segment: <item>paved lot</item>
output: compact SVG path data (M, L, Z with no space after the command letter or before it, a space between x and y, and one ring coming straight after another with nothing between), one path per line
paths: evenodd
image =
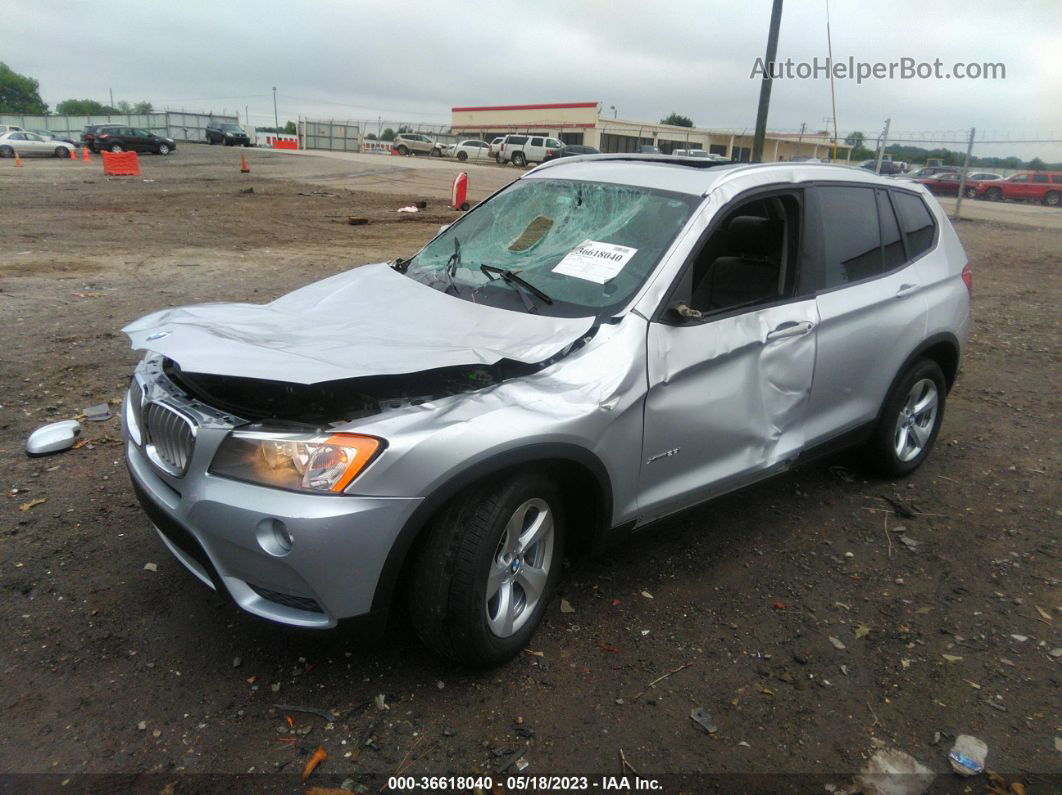
M205 301L262 301L348 267L412 252L455 214L444 206L456 164L380 157L328 158L248 151L252 174L238 173L238 151L188 146L169 158L143 158L140 180L105 180L98 166L55 161L0 162L0 195L5 217L0 262L0 455L5 495L0 501L0 703L4 708L0 770L57 778L7 780L0 789L54 791L73 773L155 773L146 790L156 792L181 774L295 774L319 745L330 755L310 782L366 781L405 768L412 774L515 771L518 758L535 774L620 774L622 754L640 773L817 774L821 779L769 778L771 784L821 792L824 783L843 787L879 740L909 752L941 774L944 790L959 791L945 759L953 734L972 733L989 743L989 765L1025 782L1028 793L1058 791L1060 663L1050 652L1062 646L1059 557L1062 230L969 220L958 225L975 275L975 329L937 448L925 467L897 484L868 479L850 455L830 459L673 518L604 557L572 562L560 593L576 611L567 615L555 601L529 652L493 672L459 670L426 654L399 619L383 638L290 632L244 615L198 583L165 551L134 502L122 463L116 421L85 425L86 446L46 459L27 459L24 438L39 423L74 416L90 404L119 400L136 357L118 329L139 315L164 306ZM469 169L476 200L517 172L479 166ZM247 790L298 791L297 777L245 779ZM719 731L704 735L688 718L695 706L711 712ZM394 210L422 198L428 210L408 217ZM331 720L276 704L334 710ZM369 226L348 226L349 214L367 215ZM177 782L176 793L200 789L194 779Z

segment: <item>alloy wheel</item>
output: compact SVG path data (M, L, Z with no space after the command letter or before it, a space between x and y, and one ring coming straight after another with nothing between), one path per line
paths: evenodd
M487 576L485 609L488 627L496 637L506 638L516 634L534 613L546 588L554 556L554 518L549 506L543 499L533 498L521 504L514 512L505 526Z
M893 445L896 456L902 462L909 462L922 454L931 439L938 415L939 396L936 383L928 378L923 378L915 383L909 392L906 400L898 415L894 433Z

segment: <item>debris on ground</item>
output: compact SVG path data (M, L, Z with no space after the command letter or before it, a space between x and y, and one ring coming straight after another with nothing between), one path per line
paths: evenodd
M983 741L970 735L958 735L948 755L948 760L955 772L963 776L973 776L984 772L984 765L988 752L988 747Z
M990 769L986 769L986 774L989 780L989 785L985 791L991 795L1025 795L1025 789L1023 784L1019 781L1008 782L1005 778L996 772Z
M238 193L248 195L254 193L254 188L252 187L247 187L249 188L240 189Z
M44 455L69 449L74 446L81 431L80 423L76 420L64 420L42 426L33 431L27 439L25 448L28 455L33 456Z
M865 795L920 795L931 785L935 775L930 769L908 754L898 749L890 748L883 748L874 753L855 780Z
M833 636L828 636L828 639L835 648L839 650L846 650L845 644L839 639Z
M273 708L280 712L295 712L314 715L322 718L329 722L335 721L338 717L323 709L295 705L281 704L272 704Z
M706 711L703 707L697 707L690 711L690 718L705 734L714 734L718 731L718 727L714 722L710 713Z
M143 569L148 571L155 572L157 571L157 563L149 562L144 565Z
M395 212L404 213L415 213L420 212L416 206L411 205L409 206L401 207Z
M565 599L561 599L560 605L560 609L561 613L566 614L571 614L575 613L575 609L572 606L569 601Z
M20 511L25 512L29 511L36 506L45 503L47 500L47 498L37 498L25 503L20 504L19 507Z
M390 709L390 707L386 702L386 694L381 693L374 696L373 703L378 711L386 711Z
M369 222L369 218L362 216L348 216L347 221L349 225L367 225Z
M318 765L326 759L328 755L323 746L318 746L306 763L301 774L301 780L305 782Z
M101 403L90 406L84 409L82 413L86 421L93 422L102 422L111 419L113 415L109 407L106 403Z

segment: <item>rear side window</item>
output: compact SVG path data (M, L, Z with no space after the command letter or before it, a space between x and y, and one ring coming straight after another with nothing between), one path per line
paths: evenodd
M543 146L543 138L531 138L531 146L539 147Z
M871 188L826 186L818 189L820 212L823 223L824 265L825 288L831 288L877 275L882 272L881 238L875 190Z
M932 216L922 199L917 195L900 192L892 192L902 229L907 239L908 259L914 259L930 249L934 238L935 226Z
M1057 184L1062 183L1062 175L1051 175L1051 182Z
M524 136L510 136L507 140L508 143L515 145L524 144L528 139Z
M886 191L878 190L877 196L883 248L884 270L888 271L903 264L905 260L904 246L895 214Z
M1048 183L1048 176L1039 174L1032 177L1032 181L1035 183Z

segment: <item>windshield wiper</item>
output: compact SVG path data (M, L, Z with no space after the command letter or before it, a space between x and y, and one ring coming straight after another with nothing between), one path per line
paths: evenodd
M516 289L529 312L537 312L537 308L527 296L528 292L549 305L553 305L553 300L549 295L519 276L520 271L513 271L503 268L489 265L481 264L480 269L489 279L494 280L493 274L497 274L508 284Z

